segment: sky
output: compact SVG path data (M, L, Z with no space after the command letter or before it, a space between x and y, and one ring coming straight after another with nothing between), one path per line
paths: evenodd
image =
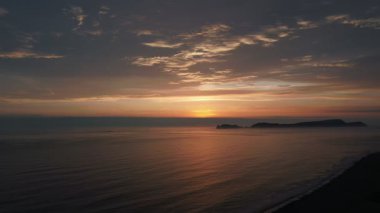
M41 0L0 0L0 115L85 116L196 117L230 117L307 116L380 118L380 2L376 0L346 0L342 1L326 0L319 1L311 0L137 0L80 1L60 0L55 1Z

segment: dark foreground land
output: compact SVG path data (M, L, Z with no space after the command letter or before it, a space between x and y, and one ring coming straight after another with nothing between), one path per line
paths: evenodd
M287 205L274 212L282 213L287 212L349 212L380 212L380 153L376 153L363 158L352 167L347 170L342 174L324 186L294 202Z

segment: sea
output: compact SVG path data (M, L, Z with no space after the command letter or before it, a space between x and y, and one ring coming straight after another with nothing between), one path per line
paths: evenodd
M51 212L79 212L83 213L120 212L269 212L284 203L311 191L340 173L362 157L370 153L380 151L380 128L376 126L362 127L316 128L250 129L216 129L214 125L148 125L70 125L70 122L63 121L42 125L37 122L26 122L17 129L18 119L7 128L3 125L0 131L0 213L30 212L34 213Z

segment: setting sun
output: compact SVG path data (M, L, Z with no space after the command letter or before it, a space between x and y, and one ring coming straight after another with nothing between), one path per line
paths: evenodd
M200 110L196 110L192 111L193 118L194 117L205 118L210 117L214 117L218 115L212 110L210 109L198 109Z

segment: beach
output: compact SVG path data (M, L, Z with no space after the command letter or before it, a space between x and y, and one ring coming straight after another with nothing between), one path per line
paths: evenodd
M279 213L292 212L380 212L380 153L375 153L364 157L340 175L325 185L311 193L275 211Z

